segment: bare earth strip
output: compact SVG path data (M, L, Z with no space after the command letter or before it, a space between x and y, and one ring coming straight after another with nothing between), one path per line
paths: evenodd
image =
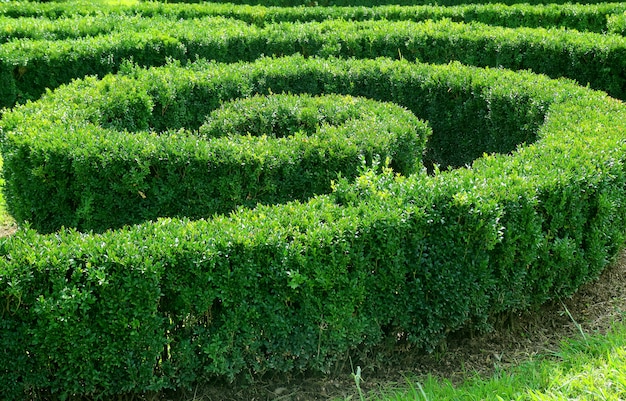
M12 234L17 230L17 226L14 224L3 224L5 225L0 225L0 238L8 236Z

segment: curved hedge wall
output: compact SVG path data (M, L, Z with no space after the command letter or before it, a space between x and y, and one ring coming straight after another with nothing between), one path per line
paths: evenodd
M100 14L79 17L71 16L54 19L50 19L39 17L23 17L19 19L5 16L0 16L0 43L24 39L47 40L64 40L68 39L90 37L108 34L115 32L146 30L155 24L168 21L168 17L163 16L159 17L147 18L135 15L127 16L123 14Z
M208 63L129 71L117 81L135 81L136 94L147 93L146 83L176 88L179 82L189 82L188 88L202 88L201 81L214 81L245 94L276 92L353 94L400 104L429 119L435 139L447 120L467 128L479 109L485 117L474 124L502 124L487 137L502 141L502 127L534 126L535 142L506 155L481 157L471 168L402 177L366 173L352 185L340 180L332 195L314 197L309 202L260 207L205 221L163 220L96 235L64 231L41 237L28 230L0 243L3 296L8 302L1 324L14 335L2 337L4 356L0 360L3 383L22 383L23 387L91 395L191 385L197 379L215 376L235 377L243 372L326 370L346 351L373 347L402 331L415 345L430 348L459 327L482 328L494 313L527 308L557 295L567 295L600 272L624 241L626 175L624 168L626 108L621 102L566 81L554 81L529 73L471 68L455 64L436 66L389 60L307 59L296 57L230 65ZM73 88L90 87L95 81L86 80L6 115L4 121L45 104ZM5 134L5 164L10 166L18 142L29 138L28 131ZM198 94L187 92L171 99L182 108ZM47 144L63 148L67 141L59 140ZM65 115L65 124L71 124L75 116ZM56 163L49 157L40 168ZM516 112L521 123L511 125Z
M584 85L603 90L618 98L626 98L626 37L577 32L561 29L492 27L478 23L454 23L449 20L416 22L408 21L371 21L355 22L335 20L307 23L280 23L261 28L239 21L215 17L181 21L156 20L149 30L125 31L108 35L61 41L34 40L14 41L0 45L0 106L10 107L16 103L38 98L45 90L87 75L102 75L117 71L130 57L136 64L148 66L165 64L168 59L174 58L186 63L200 57L222 62L251 61L263 56L278 56L300 54L304 56L370 58L387 57L436 63L458 60L468 65L528 69L554 77L569 77Z
M330 192L331 181L339 176L354 178L358 173L362 157L370 166L374 156L390 160L397 173L412 174L420 163L429 128L401 107L348 96L298 97L274 96L239 101L216 110L221 102L255 93L245 79L224 71L220 76L198 77L183 74L176 78L157 74L142 79L109 76L101 81L90 79L61 89L41 101L9 112L0 125L6 132L3 145L5 196L11 214L20 222L27 221L40 232L53 232L64 226L98 231L167 216L184 216L195 219L229 212L240 206L253 207L259 202L269 204L306 199L317 194ZM194 132L180 128L196 128Z
M559 27L599 33L610 31L610 18L626 11L626 3L572 4L517 4L505 5L501 3L491 4L462 4L455 6L443 7L436 5L399 6L393 5L330 7L274 7L212 3L190 4L183 5L170 3L146 2L130 5L111 5L103 6L90 1L80 2L74 1L70 4L57 2L42 4L20 1L0 2L0 15L11 18L0 23L6 31L13 31L16 37L37 37L43 32L57 32L61 35L68 30L74 33L78 31L92 32L108 18L125 16L160 17L185 19L220 16L237 19L262 27L268 24L283 22L308 22L335 19L354 21L374 20L411 21L437 20L448 18L456 22L477 22L508 27ZM74 27L65 27L66 21L73 19L78 20ZM59 27L44 19L61 19ZM96 19L86 26L84 17ZM31 17L40 23L32 23L23 17ZM17 17L23 18L17 24Z
M57 53L51 41L18 41L26 51L7 52L13 42L0 46L9 67L0 90L18 95L23 80L42 89L82 77L38 99L5 111L0 124L7 202L26 226L12 237L0 239L0 397L7 399L88 397L102 399L120 395L190 387L209 378L231 379L280 372L328 372L348 354L367 353L396 341L399 333L417 347L432 350L451 332L464 328L486 330L493 315L522 310L572 293L583 283L595 278L624 244L626 217L626 104L568 79L555 80L531 72L466 66L457 62L435 65L406 60L419 52L440 61L456 58L482 65L502 57L509 65L580 72L579 81L618 94L624 90L620 37L551 30L489 28L478 24L388 22L287 24L257 28L266 42L248 42L232 32L256 32L244 23L217 18L176 24L179 33L133 32L126 38L136 46L125 47L122 35L62 42ZM126 211L98 213L131 192L137 202L127 210L142 219L156 188L174 205L193 200L194 193L165 194L165 188L206 185L208 145L230 130L243 142L267 141L269 157L282 141L314 142L317 135L337 135L335 143L352 151L352 173L361 154L366 163L354 178L326 176L326 194L196 219L169 217L104 231L127 217ZM184 30L195 24L219 46L179 40L195 36ZM107 42L121 48L112 59L93 44ZM60 225L98 229L100 233L64 228L46 235L35 232L53 230ZM120 69L117 75L82 78L85 69L100 74ZM214 60L195 60L204 45ZM26 56L48 47L49 59ZM164 64L166 56L182 58L151 69L140 66ZM65 80L46 80L67 69ZM281 131L297 130L292 137L280 138ZM92 71L89 59L106 66ZM166 178L169 186L149 186ZM131 54L138 66L122 60ZM352 134L359 147L347 143ZM423 154L423 169L415 164ZM52 205L37 209L52 198ZM333 164L344 167L340 157Z

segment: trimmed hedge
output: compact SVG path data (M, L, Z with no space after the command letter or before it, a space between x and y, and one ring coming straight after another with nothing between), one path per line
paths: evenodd
M92 75L103 76L108 73L117 71L121 64L130 60L143 65L161 65L169 58L188 60L194 60L199 56L224 58L231 40L235 40L239 46L242 41L236 37L244 37L250 26L240 21L221 18L181 21L162 19L151 20L150 29L146 31L142 25L136 30L128 30L107 35L58 41L38 40L25 40L11 41L0 46L0 80L7 83L0 88L0 107L13 105L16 101L21 102L38 98L48 88L55 88L76 78ZM246 51L245 47L233 52L231 59L243 56ZM192 46L185 46L190 42Z
M26 17L20 18L0 17L0 43L22 39L55 40L61 40L97 36L117 32L146 30L156 23L163 23L167 21L166 17L159 17L150 19L139 16L129 16L114 14L105 14L107 15L87 16L69 18L47 19L39 17Z
M429 0L312 0L233 0L217 0L216 2L250 5L258 5L286 7L320 7L343 6L362 6L367 7L378 6L382 4L400 5L403 6L428 5L451 6L476 3L492 3L512 5L520 3L540 4L545 4L545 2L534 0L529 1L511 0L464 1L456 0L446 0L438 2ZM172 3L198 3L203 2L203 0L173 0ZM569 1L559 0L550 2L554 4L569 4ZM593 0L585 2L590 4L601 3L605 1Z
M197 221L166 219L95 235L65 230L46 236L26 229L0 241L0 297L6 305L0 314L0 327L10 335L0 336L0 388L7 389L7 398L19 399L30 390L41 395L109 397L120 393L186 387L207 378L305 370L326 372L347 353L368 352L382 343L395 341L400 332L414 345L432 350L449 332L464 327L484 329L492 315L505 311L517 311L575 291L579 285L596 277L623 244L626 219L626 107L623 103L565 80L554 81L531 73L467 67L454 63L436 66L384 59L370 60L310 59L291 57L230 65L200 62L185 68L175 65L149 70L133 69L111 82L134 81L138 100L150 93L150 86L176 88L178 82L188 82L188 91L174 92L168 105L179 111L192 104L208 81L218 83L236 97L274 92L356 95L396 103L431 121L433 143L456 144L459 158L465 157L460 144L483 141L471 150L513 153L485 155L466 168L400 177L386 170L381 176L367 171L353 183L337 180L333 194L316 196L309 201L239 210L230 216ZM6 115L5 122L40 107L42 115L54 98L97 82L89 78ZM28 125L5 130L5 167L17 156L18 142L30 140ZM71 126L76 116L66 114L38 125ZM61 148L68 142L59 140L48 145ZM18 172L9 168L8 182ZM55 164L48 158L39 167Z
M200 380L306 370L326 372L348 354L367 353L402 336L413 344L430 350L457 328L486 329L492 315L524 309L575 291L582 283L593 279L624 244L626 119L625 104L592 90L530 74L450 65L434 66L404 61L317 59L312 56L369 57L383 56L437 62L457 59L469 64L526 68L560 77L564 70L580 82L625 99L622 38L543 29L492 29L480 24L373 22L263 25L284 18L326 18L346 12L358 18L402 18L403 11L438 14L439 7L391 7L312 8L282 9L225 5L144 5L116 10L122 14L169 12L185 19L204 12L232 13L257 26L220 18L169 23L142 19L153 28L89 39L68 30L33 29L24 35L77 35L81 39L64 42L23 40L1 46L0 100L11 106L85 74L101 75L122 68L122 76L84 79L7 113L0 126L10 202L40 229L50 221L39 207L53 194L67 213L54 224L94 228L100 216L120 226L131 214L147 219L145 203L130 202L111 214L119 190L142 202L151 198L141 185L166 179L182 188L191 181L186 160L222 130L274 136L289 130L304 131L293 136L311 141L309 132L353 130L359 123L349 119L334 127L314 122L343 111L348 102L395 114L389 123L395 133L412 131L415 123L421 136L403 154L408 164L420 155L427 126L388 102L406 107L433 127L423 160L430 170L403 176L375 163L379 149L370 151L371 167L355 179L333 179L334 172L320 179L332 193L290 203L246 209L204 220L165 219L97 234L63 230L46 236L27 229L0 241L0 399L22 399L34 394L43 399L86 396L101 398L192 386ZM515 16L501 23L535 23L582 14L577 28L620 33L621 15L601 11L621 4L589 6L567 5L561 17L554 6L469 6L450 9L451 18L486 18L493 9L495 24L508 12ZM15 2L0 4L0 12L81 13L88 8ZM175 194L162 184L159 201L176 206L193 198L197 183ZM237 61L297 53L307 55L228 65L194 60L200 55L216 60ZM165 161L157 151L174 149L181 163L158 170ZM161 65L170 57L182 62L144 71L125 61L130 54L138 65ZM97 149L86 142L83 133L100 134ZM284 138L267 138L269 156ZM393 139L378 135L364 135L363 142ZM125 20L141 19L110 14L106 18ZM36 200L21 198L25 187ZM86 195L78 209L75 194ZM444 172L446 166L469 166Z
M184 73L175 78L157 74L149 78L107 77L101 81L89 79L61 89L41 101L7 113L0 126L5 132L3 150L6 201L11 214L19 222L28 222L40 232L53 232L64 226L99 231L167 216L184 216L195 219L232 211L239 206L254 207L257 203L276 204L330 192L330 182L338 176L354 178L358 173L362 158L369 166L375 157L390 160L397 173L412 174L420 164L429 128L404 109L397 106L346 96L301 97L285 96L255 97L219 107L221 102L253 93L244 79L225 72L220 78L204 79ZM202 125L203 117L210 113L209 119ZM195 133L180 128L196 129Z
M100 37L61 41L15 41L0 46L0 106L11 107L14 103L37 98L48 88L54 88L75 78L92 74L101 76L115 71L130 57L140 66L161 65L173 57L185 63L201 57L224 62L251 61L265 55L337 56L362 58L389 57L440 63L457 60L469 65L528 69L554 77L566 76L595 89L601 89L620 99L626 98L626 38L616 35L603 35L555 29L522 28L514 29L491 27L479 23L461 24L446 20L417 23L411 22L370 21L362 22L330 21L302 24L282 23L259 28L237 21L220 18L208 18L154 26L150 31L121 33Z
M624 14L618 15L612 15L607 17L607 30L611 33L619 34L626 37L626 12L622 13Z
M307 22L340 19L352 21L374 20L411 21L437 20L447 18L457 22L477 22L508 27L560 27L602 33L607 32L607 17L626 11L626 3L574 4L540 4L536 5L522 4L505 5L500 3L492 4L467 4L445 7L435 5L407 6L392 5L369 7L360 6L338 7L272 7L213 3L191 4L167 4L152 2L121 6L108 5L104 6L88 2L74 2L70 5L62 3L39 4L20 2L0 3L0 14L15 18L21 17L52 18L75 18L82 15L103 17L110 14L139 15L146 17L164 17L184 19L218 16L238 19L261 27L267 24L282 22Z

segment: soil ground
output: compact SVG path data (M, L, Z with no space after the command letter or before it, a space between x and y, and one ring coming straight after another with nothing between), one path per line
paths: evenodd
M11 223L12 224L8 224L0 225L0 237L4 237L12 234L16 231L17 227L16 225Z

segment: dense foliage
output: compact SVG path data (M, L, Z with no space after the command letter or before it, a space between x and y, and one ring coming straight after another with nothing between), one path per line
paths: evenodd
M574 3L558 4L551 3L532 5L525 3L506 5L501 3L463 4L445 7L434 5L399 5L308 7L276 7L224 4L209 2L197 4L185 4L146 2L129 5L111 5L105 6L89 1L72 1L71 5L55 2L45 4L21 1L10 1L4 3L0 2L0 15L11 18L2 23L6 35L15 32L15 37L37 37L43 31L46 36L69 31L75 33L83 31L88 34L102 26L107 26L106 19L125 16L158 17L185 19L220 16L241 20L261 27L269 24L281 22L308 22L338 19L349 21L379 20L398 21L412 21L437 20L448 18L456 22L477 22L508 27L559 27L597 33L605 33L609 24L607 20L626 11L626 3L609 3L585 4ZM60 19L58 26L49 25L47 19ZM67 25L67 21L75 21L75 26ZM82 17L98 17L90 21Z
M354 22L338 20L304 23L276 23L261 28L241 21L216 17L180 21L157 18L148 24L137 24L137 29L120 31L113 30L110 34L63 40L32 40L10 41L0 46L0 106L12 106L17 102L38 98L45 90L87 75L103 76L116 71L128 60L143 66L163 65L172 57L185 64L200 57L221 62L251 61L264 56L279 56L299 54L308 57L376 58L385 57L442 64L454 59L468 65L528 69L556 78L565 76L621 99L626 98L626 38L620 35L576 32L557 28L511 28L493 27L480 23L458 23L448 20L416 22L410 21L368 21Z
M402 339L430 351L451 332L464 328L488 330L491 317L503 312L515 312L570 293L599 274L624 243L626 218L626 105L584 84L624 97L623 39L618 35L572 32L559 29L513 29L450 22L334 21L253 25L220 17L185 21L169 26L166 18L156 18L157 27L67 39L12 39L0 46L6 68L2 89L18 100L38 97L43 90L80 77L37 100L6 110L0 123L7 203L25 228L0 242L0 387L4 399L86 396L101 399L120 394L185 387L210 378L234 379L278 372L327 372L348 355L366 354ZM453 58L468 64L521 67L579 80L554 79L531 72L462 65ZM193 214L190 210L225 201L230 205ZM417 58L447 63L436 65L413 61ZM131 21L137 17L119 15L110 18ZM82 77L86 70L103 77ZM197 193L217 182L217 189Z
M346 96L303 97L283 96L258 97L225 105L218 109L221 102L258 92L242 72L227 66L214 75L155 73L144 77L110 76L101 81L89 79L61 89L53 95L7 114L1 125L8 133L3 144L5 185L5 196L12 216L43 232L53 232L64 226L98 231L166 216L209 217L216 213L227 213L241 206L253 207L258 203L272 204L306 199L315 195L330 192L332 180L340 176L352 179L358 174L362 159L370 166L374 157L389 159L397 173L410 174L418 170L429 129L411 113L397 106Z

